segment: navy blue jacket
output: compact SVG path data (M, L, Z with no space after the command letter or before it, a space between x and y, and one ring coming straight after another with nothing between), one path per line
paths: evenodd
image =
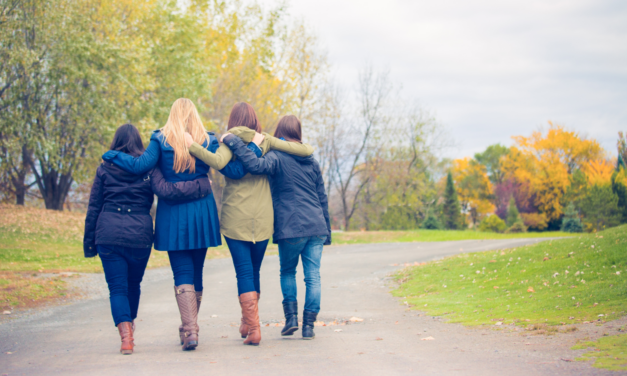
M319 165L313 156L300 157L277 151L270 151L263 158L258 158L239 137L228 135L225 139L225 144L230 147L237 158L251 174L267 174L271 187L275 220L274 225L273 243L283 239L314 236L328 236L325 245L331 245L331 233L328 209L328 201Z
M137 175L129 173L111 163L105 162L98 167L92 188L85 222L84 247L85 257L93 257L97 254L95 245L116 245L134 248L151 248L153 241L153 222L150 213L154 198L153 191L159 198L178 202L206 197L212 193L210 183L207 174L192 181L173 183L167 182L158 168L142 175Z

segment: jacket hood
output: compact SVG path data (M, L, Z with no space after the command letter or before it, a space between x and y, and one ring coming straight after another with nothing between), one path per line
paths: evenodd
M306 157L297 156L289 154L287 155L289 155L294 159L301 164L306 164L304 165L313 164L315 161L313 155L310 155Z
M107 162L103 162L102 166L106 171L108 173L115 177L118 180L124 182L134 182L138 180L143 178L143 176L136 175L128 172L117 166L111 163Z

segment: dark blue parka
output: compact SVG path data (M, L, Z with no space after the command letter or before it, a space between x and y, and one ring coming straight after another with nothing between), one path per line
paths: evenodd
M319 165L313 156L305 157L300 157L277 151L271 151L261 158L257 157L240 138L229 134L224 141L228 145L247 171L253 174L267 174L271 187L275 220L274 227L273 242L277 244L279 240L292 238L327 235L326 245L331 245L331 233L328 209L328 201Z
M92 188L85 224L84 245L84 251L85 257L94 257L96 253L96 245L115 245L136 248L151 248L153 243L153 222L149 212L153 203L153 192L161 199L182 202L208 196L212 193L208 176L205 175L191 181L172 183L167 182L158 168L141 175L131 174L110 163L104 162L98 167Z

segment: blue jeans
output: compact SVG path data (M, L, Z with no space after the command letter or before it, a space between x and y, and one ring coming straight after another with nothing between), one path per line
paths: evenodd
M175 286L180 286L185 284L194 285L195 291L203 291L203 269L207 251L207 247L201 249L172 251L168 251L169 258L174 277Z
M238 291L238 295L253 291L260 293L260 281L259 271L267 248L268 240L261 241L256 243L232 239L225 237L228 246L231 254L236 273Z
M107 245L98 245L97 250L103 266L105 276L110 293L110 298L111 310L115 325L124 322L130 322L136 318L141 294L140 285L150 256L151 248L131 248L119 246Z
M304 310L316 313L320 311L321 290L320 275L319 271L320 267L321 257L326 236L312 236L310 237L283 239L278 241L280 262L280 279L283 296L283 303L297 301L296 269L300 255L302 258L305 279L306 291Z

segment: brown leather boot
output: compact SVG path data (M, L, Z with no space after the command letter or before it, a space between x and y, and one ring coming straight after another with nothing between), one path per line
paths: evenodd
M132 324L131 322L123 322L117 325L121 339L122 344L120 351L123 355L129 355L133 353L134 343Z
M241 337L241 338L245 339L247 337L249 329L245 322L244 317L243 309L240 301L240 306L242 309L242 313L241 324L239 329ZM257 297L259 301L260 298L260 293L257 293Z
M198 309L195 291L193 285L181 285L175 287L176 298L183 325L183 350L194 350L198 345L198 334L199 328L197 324Z
M195 291L197 304L197 309L199 313L199 311L202 299L203 292L201 291ZM180 344L183 345L184 343L184 332L183 325L180 325L179 328Z
M246 345L259 345L261 338L259 323L258 306L258 295L255 291L246 293L239 296L240 303L242 307L243 317L245 323L248 328L247 338L243 343Z

